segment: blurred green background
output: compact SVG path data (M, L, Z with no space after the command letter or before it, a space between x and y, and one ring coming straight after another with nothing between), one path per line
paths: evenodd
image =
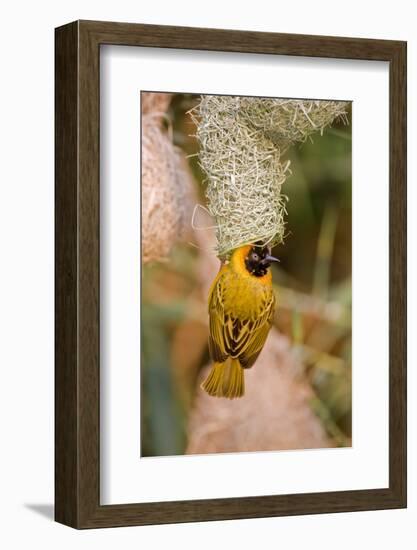
M275 320L277 328L291 340L293 353L297 354L314 391L312 408L337 446L349 446L351 442L351 242L351 122L347 125L338 123L303 144L292 147L284 157L291 160L291 173L283 187L283 193L288 197L286 234L285 243L273 250L280 260L279 266L274 268L274 278L279 298ZM187 422L200 369L208 362L206 313L206 304L202 298L196 275L198 248L184 244L176 247L169 262L144 266L142 271L141 376L141 456L151 456L183 454L187 443ZM169 112L169 124L172 128L175 143L188 155L193 155L199 150L194 135L195 129L187 112L198 102L198 96L177 93L173 98ZM204 179L195 156L191 156L190 165L198 183ZM199 184L199 203L204 204L204 187ZM351 121L350 106L347 117Z

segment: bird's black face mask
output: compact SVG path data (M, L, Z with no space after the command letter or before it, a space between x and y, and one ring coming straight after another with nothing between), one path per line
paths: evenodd
M248 271L253 275L257 277L264 276L267 272L272 262L278 262L279 260L270 254L271 251L269 247L265 247L254 245L245 260L245 264Z

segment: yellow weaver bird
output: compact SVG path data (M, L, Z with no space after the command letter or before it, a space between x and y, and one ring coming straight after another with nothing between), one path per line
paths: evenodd
M270 254L270 248L256 245L246 245L234 250L229 261L222 266L211 287L208 300L209 318L209 352L214 364L208 376L201 386L211 396L233 398L242 397L244 393L244 370L253 366L263 347L272 323L274 313L275 299L270 268L271 262L279 261Z

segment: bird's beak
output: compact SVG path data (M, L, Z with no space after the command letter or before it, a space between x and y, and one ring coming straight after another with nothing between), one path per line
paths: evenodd
M279 259L276 258L268 254L267 257L266 255L262 261L262 263L268 263L275 262L279 262Z

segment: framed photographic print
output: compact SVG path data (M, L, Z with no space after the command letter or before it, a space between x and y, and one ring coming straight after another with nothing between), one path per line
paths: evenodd
M405 42L83 21L76 21L56 29L56 521L77 528L89 528L396 508L406 507L406 46Z

